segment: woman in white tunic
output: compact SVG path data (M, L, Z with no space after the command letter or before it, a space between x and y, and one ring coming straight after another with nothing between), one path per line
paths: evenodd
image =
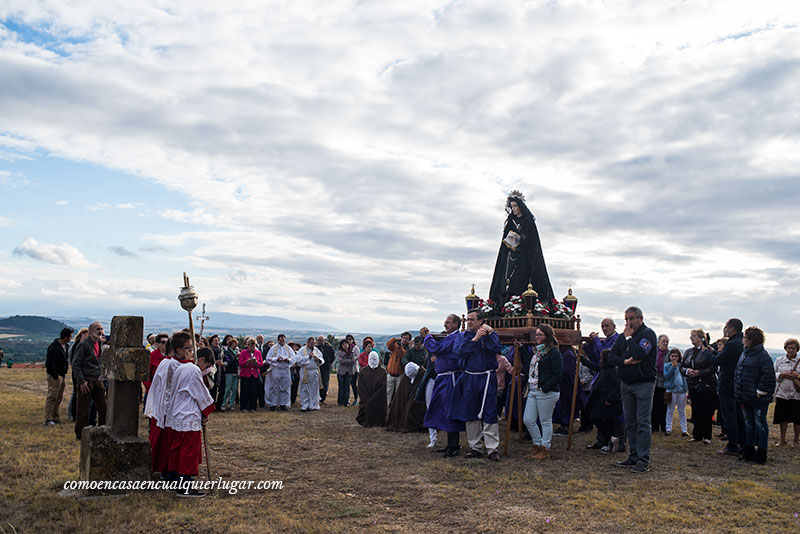
M319 367L323 362L322 354L320 350L315 347L315 341L314 337L309 337L305 346L298 350L293 361L300 371L300 379L299 390L301 405L301 411L319 410L319 384L320 380Z

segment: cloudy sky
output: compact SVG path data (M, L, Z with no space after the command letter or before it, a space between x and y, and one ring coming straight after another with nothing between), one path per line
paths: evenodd
M620 319L627 304L642 306L647 324L685 343L689 328L706 327L716 337L730 315L765 328L771 348L800 333L800 178L800 3L783 1L605 1L205 2L65 2L6 0L0 12L0 313L91 313L93 309L119 309L121 313L174 308L185 270L210 310L328 323L346 330L386 333L427 324L436 328L448 313L461 310L472 282L481 296L487 293L502 231L504 198L511 189L522 189L535 213L554 290L561 297L572 283L587 332L606 314Z

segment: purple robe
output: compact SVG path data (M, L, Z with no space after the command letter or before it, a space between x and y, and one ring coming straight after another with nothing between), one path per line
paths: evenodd
M450 432L460 432L465 430L465 425L463 421L457 421L448 418L454 387L461 372L458 368L459 356L453 351L455 342L461 332L455 331L438 342L429 334L424 341L424 345L431 355L436 355L435 368L437 375L434 384L430 402L423 423L425 427Z
M494 424L498 422L497 415L497 379L496 375L497 363L497 354L502 350L498 335L494 332L476 342L472 340L476 333L466 331L457 337L454 346L454 351L459 357L463 365L464 371L456 382L448 415L452 420L465 421L481 420L487 424Z
M559 399L554 409L553 418L553 422L564 426L568 426L570 421L570 415L575 376L577 368L577 360L574 351L568 348L562 349L562 375L560 385L560 392ZM576 397L575 417L577 418L585 403L585 394L579 384L578 393Z
M600 364L602 351L608 349L610 351L620 333L614 332L611 336L604 338L597 337L592 339L584 344L584 351L587 356L593 363Z

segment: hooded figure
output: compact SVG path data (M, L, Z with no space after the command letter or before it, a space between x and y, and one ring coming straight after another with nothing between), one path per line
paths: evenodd
M380 358L377 352L373 351L369 354L367 367L361 369L358 375L359 409L356 420L363 427L384 426L386 421L386 370L380 366Z
M405 367L403 375L394 396L387 419L386 428L390 431L409 432L424 431L423 421L426 413L426 403L415 401L416 390L422 382L424 371L420 372L421 367L410 361Z
M524 198L519 192L513 192L507 199L506 206L507 218L504 225L503 236L494 271L489 297L500 306L504 305L511 296L521 296L530 282L542 302L549 303L554 296L547 272L535 219L525 203Z

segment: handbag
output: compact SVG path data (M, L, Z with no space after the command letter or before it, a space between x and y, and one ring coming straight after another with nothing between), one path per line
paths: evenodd
M664 395L664 403L667 404L671 403L672 401L672 392L665 392Z
M800 379L796 378L797 377L792 377L791 379L793 383L796 392L800 392ZM798 366L798 363L800 363L800 359L798 359L798 360L793 367L792 372L795 372Z

